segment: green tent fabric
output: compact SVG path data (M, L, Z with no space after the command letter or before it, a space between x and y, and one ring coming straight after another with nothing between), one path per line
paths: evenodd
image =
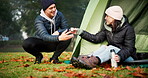
M114 5L118 5L122 7L125 15L127 16L131 25L133 26L136 33L136 44L137 52L148 52L148 22L147 24L148 16L148 0L119 0L121 1L117 0L112 0L110 6Z
M106 8L109 1L107 0L90 0L90 1L87 8L85 13L81 24L80 29L87 30L89 32L94 33L98 32L101 28L102 23L104 18L104 14L105 8ZM88 54L93 51L101 45L99 44L94 44L87 41L83 39L81 39L78 35L73 52L73 56L77 57L79 54L79 52L81 56L82 55Z
M136 47L138 51L141 51L148 52L148 43L147 45L148 39L148 23L146 23L148 19L148 10L147 5L148 7L148 1L146 0L113 0L90 0L90 1L87 8L82 21L80 28L81 29L85 30L93 34L97 33L101 29L103 25L102 25L104 21L104 12L106 8L112 5L118 5L122 7L125 15L129 18L129 21L131 25L135 28L136 34ZM89 53L94 51L100 47L100 45L105 44L107 42L99 44L94 44L87 41L83 39L81 39L78 35L73 51L73 56L77 57L79 55L84 55L89 54ZM140 42L143 41L142 43ZM144 45L143 43L144 41Z

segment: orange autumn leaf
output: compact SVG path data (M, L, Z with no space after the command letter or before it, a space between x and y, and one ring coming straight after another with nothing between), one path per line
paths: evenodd
M0 68L1 69L6 69L6 67L2 67L4 68Z
M70 73L75 72L71 70L66 70L64 71Z
M78 72L77 74L76 72L74 76L80 78L86 78L86 76L87 78L86 73Z
M79 73L73 72L69 73L65 73L64 76L69 77L75 77L82 78L86 78L87 77L86 73L78 72Z
M16 62L22 62L20 61L24 62L28 62L26 61L33 62L34 60L34 58L27 58L23 56L22 56L18 58L13 58L9 61Z
M111 71L116 71L114 72L121 70L125 69L126 68L121 68L121 66L119 66L115 68L106 68L106 70Z
M106 77L106 74L96 73L99 75L104 77L105 75Z
M38 77L28 76L30 77L25 77L28 78L36 78Z
M124 77L124 75L119 75L119 77Z
M130 66L126 66L126 69L130 71L134 71L133 70Z
M72 72L70 73L65 73L64 76L69 77L74 77L74 74L76 73Z
M34 58L28 58L24 59L24 61L33 62L34 60Z
M25 64L21 66L16 66L19 67L29 67L31 65L27 64Z
M4 60L0 61L0 63L3 63L8 62L3 59Z
M53 75L48 75L50 76L44 76L41 78L57 78Z
M66 69L61 69L53 68L54 71L59 72L64 72L65 70Z
M131 74L136 77L147 78L148 76L148 74L144 73L146 74L135 72Z
M139 73L143 73L144 71L142 68L138 67L133 70L135 70Z
M105 78L116 78L118 77L107 75L105 76L103 77Z
M34 70L42 71L46 71L51 68L41 68L43 69L34 68Z

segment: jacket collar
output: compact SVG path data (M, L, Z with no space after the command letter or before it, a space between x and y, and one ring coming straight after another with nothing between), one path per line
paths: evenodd
M57 16L57 11L56 9L55 15L52 19L47 16L44 12L43 9L41 9L40 13L41 11L40 15L49 21L53 24L56 22L54 21L56 16Z
M54 31L55 33L56 28L54 27L56 27L55 22L55 17L57 16L57 12L58 12L56 9L55 15L52 19L47 16L44 12L42 8L41 10L40 13L41 11L40 16L41 16L45 18L46 19L51 22L51 35ZM52 31L52 29L53 29L53 30Z
M123 28L125 23L127 20L127 19L124 15L122 19L121 18L121 23L117 28L117 32L118 30L119 29ZM105 29L111 32L112 32L112 28L107 25L105 20L104 25Z

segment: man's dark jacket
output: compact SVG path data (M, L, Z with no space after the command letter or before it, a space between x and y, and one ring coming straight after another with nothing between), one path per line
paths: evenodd
M54 42L58 42L59 41L58 36L59 35L50 35L54 32L51 33L51 30L54 31L54 28L53 30L54 27L52 27L51 26L51 22L46 19L43 17L39 15L38 15L35 20L35 29L36 33L35 31L35 37L39 38L45 41ZM67 29L67 27L68 25L66 20L63 14L59 11L58 10L56 17L55 17L55 31L57 31L61 33L62 32L66 29Z
M133 27L129 25L128 19L124 16L124 20L121 26L118 26L115 32L107 31L109 30L105 29L95 34L91 34L85 31L83 31L80 35L82 38L86 40L94 43L98 43L102 42L106 40L108 43L108 45L112 45L121 49L118 53L118 54L120 57L121 62L122 62L130 56L134 58L135 59L137 59L136 53L135 42L135 33Z

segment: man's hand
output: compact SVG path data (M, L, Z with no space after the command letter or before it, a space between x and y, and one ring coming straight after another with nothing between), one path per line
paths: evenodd
M68 33L66 29L59 37L59 41L63 41L68 40L74 37L74 35L72 33L71 35L69 31Z
M60 32L56 31L51 35L59 35L59 33Z

